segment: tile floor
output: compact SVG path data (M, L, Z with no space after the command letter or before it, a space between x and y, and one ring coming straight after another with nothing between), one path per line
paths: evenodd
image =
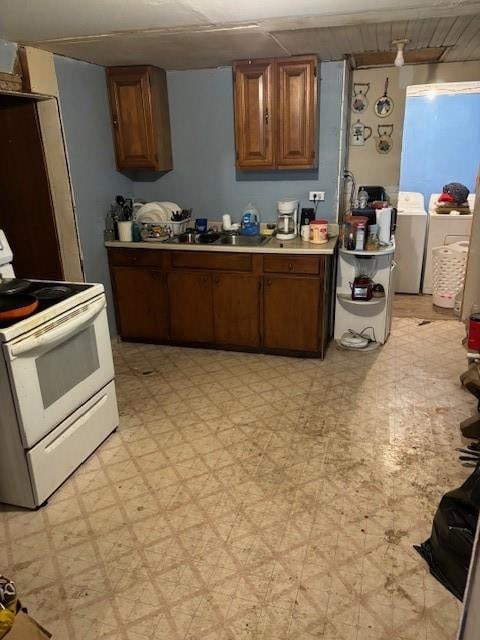
M453 449L460 441L458 422L474 411L474 398L459 387L458 377L465 365L459 322L441 321L421 326L414 319L396 319L388 345L370 354L343 352L331 347L325 362L233 353L130 344L115 345L121 426L38 513L4 507L0 515L2 573L15 579L23 601L34 615L61 640L109 638L119 640L304 640L454 640L460 604L428 574L424 562L411 547L428 536L434 511L442 494L462 481L470 473L457 462Z
M453 309L449 309L443 308L433 305L431 295L395 294L393 304L393 312L396 317L411 318L419 318L429 320L457 320Z

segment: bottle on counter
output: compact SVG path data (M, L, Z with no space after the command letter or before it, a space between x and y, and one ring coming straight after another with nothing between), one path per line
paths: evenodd
M368 193L365 189L361 189L358 194L358 207L362 209L367 207L368 199Z
M367 227L366 223L362 222L358 222L356 225L355 248L356 251L361 251L365 250L366 246L366 239Z
M378 229L378 225L374 224L369 226L368 231L368 236L366 248L370 251L374 251L378 250L379 246Z
M132 241L135 242L139 242L142 240L140 226L136 221L133 221L132 226Z

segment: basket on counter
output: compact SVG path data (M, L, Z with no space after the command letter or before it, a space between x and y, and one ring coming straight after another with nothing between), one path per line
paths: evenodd
M433 304L440 307L447 308L454 308L456 296L463 286L468 252L468 242L463 241L439 247L433 249L433 285L432 289L433 295Z
M140 223L141 235L145 240L162 240L168 237L184 233L191 223L191 218L180 221L159 222L153 223ZM158 238L152 235L159 233Z
M191 221L192 209L182 209L179 205L169 202L152 202L141 205L134 213L134 217L136 221L140 226L140 232L143 240L162 240L168 237L184 233L188 227ZM174 220L180 216L181 220Z

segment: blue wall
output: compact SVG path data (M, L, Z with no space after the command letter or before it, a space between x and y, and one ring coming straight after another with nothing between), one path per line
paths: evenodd
M100 282L104 284L107 292L111 332L116 335L108 266L103 236L105 215L116 194L127 195L133 191L133 183L115 169L115 163L105 75L105 71L103 67L58 56L54 56L59 89L59 96L74 194L76 213L87 281Z
M313 171L241 173L235 171L232 80L231 68L174 72L168 72L168 84L175 170L163 175L132 176L135 182L116 170L111 132L111 127L104 68L55 55L60 102L71 172L80 238L87 280L102 282L106 287L109 304L110 329L115 332L108 266L103 240L104 216L115 194L132 195L150 200L168 200L193 209L195 215L220 220L223 213L228 212L237 220L243 208L251 201L259 207L263 220L276 220L276 201L284 197L298 198L304 206L312 206L307 200L309 190L325 190L325 203L319 203L318 216L335 219L337 206L339 153L342 119L342 94L344 87L344 62L322 63L320 78L319 167Z
M332 219L336 217L338 185L339 150L342 119L342 99L344 68L344 62L321 63L320 81L319 158L319 170L280 172L235 172L232 76L231 68L168 72L168 86L174 162L174 169L160 178L155 176L153 182L135 180L134 195L149 200L173 201L184 207L192 207L194 216L220 220L223 213L230 212L236 221L249 201L255 203L261 212L262 220L276 220L276 201L285 197L299 198L303 206L313 206L308 201L308 190L325 190L325 202L318 204L318 215Z
M431 193L439 193L444 185L450 182L459 182L466 185L472 193L475 189L475 178L480 164L480 93L462 94L455 94L428 96L408 96L406 104L401 161L400 190L420 192L424 194L427 207Z

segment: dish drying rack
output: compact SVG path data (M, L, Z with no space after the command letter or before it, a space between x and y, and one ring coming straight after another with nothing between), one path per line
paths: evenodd
M188 216L180 220L175 220L150 222L139 222L142 239L149 242L162 241L169 237L175 236L185 232L191 223L191 209L186 210L182 210L181 214Z

